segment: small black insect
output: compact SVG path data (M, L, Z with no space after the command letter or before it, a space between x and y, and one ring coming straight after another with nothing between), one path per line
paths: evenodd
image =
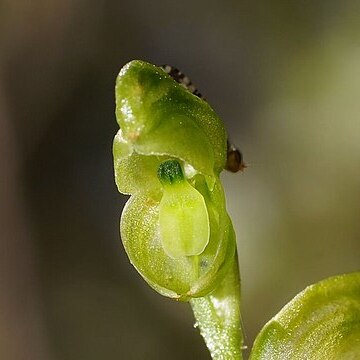
M206 101L206 100L187 76L180 71L176 68L169 65L163 65L159 67L164 70L165 74L166 73L170 76L177 82L193 94ZM235 173L239 171L243 171L246 167L246 165L243 161L243 156L239 149L232 144L227 140L227 159L225 169L231 172Z
M159 67L161 68L177 82L193 94L204 100L205 100L203 96L201 94L197 89L195 85L193 84L189 78L176 68L169 65L163 65Z

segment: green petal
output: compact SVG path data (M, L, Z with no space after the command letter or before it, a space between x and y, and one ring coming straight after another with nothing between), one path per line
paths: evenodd
M250 360L257 360L313 360L360 359L360 273L353 273L329 278L308 287L283 308L262 330L255 341Z
M164 193L160 203L159 212L159 219L161 242L165 252L174 259L189 256L200 255L204 250L209 241L210 231L209 218L205 202L203 196L186 181L177 184L164 186Z
M189 184L184 176L182 168L180 164L177 160L172 159L164 162L158 167L158 177L163 187L163 194L159 208L159 225L161 242L166 254L175 259L185 256L193 256L200 255L204 250L209 241L210 229L209 218L205 202L203 196L193 187Z

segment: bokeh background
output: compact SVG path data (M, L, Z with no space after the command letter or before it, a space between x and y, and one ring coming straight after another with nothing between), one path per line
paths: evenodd
M141 59L157 64L173 64L189 75L225 122L232 141L240 147L249 166L243 174L223 174L229 209L237 232L243 294L242 313L247 345L251 346L257 332L282 306L307 285L334 274L360 270L360 1L203 0L193 1L100 0L96 1L72 0L0 0L0 358L6 360L211 359L197 330L188 304L176 303L158 295L145 284L129 263L119 239L118 220L126 198L117 192L113 178L111 146L117 127L114 115L114 81L119 70L128 60Z

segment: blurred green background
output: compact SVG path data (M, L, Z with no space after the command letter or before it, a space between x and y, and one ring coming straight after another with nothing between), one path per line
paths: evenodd
M119 240L118 220L126 198L117 193L113 178L111 146L117 127L114 115L114 81L119 70L128 60L141 59L157 64L173 64L189 76L223 119L233 143L239 146L249 167L243 174L223 174L228 203L237 234L243 293L242 313L247 345L251 346L256 333L282 306L307 285L334 274L360 269L360 1L234 1L100 0L96 1L2 0L0 4L0 358L8 360L148 359L210 359L197 330L189 306L163 298L149 288L130 265Z

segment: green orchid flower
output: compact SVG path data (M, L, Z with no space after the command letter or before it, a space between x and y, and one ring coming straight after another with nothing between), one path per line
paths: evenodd
M116 81L116 116L120 127L113 144L115 178L119 191L130 196L123 210L120 223L121 238L130 261L148 284L162 295L178 300L190 302L199 328L213 359L218 360L242 360L243 343L240 322L240 283L234 230L226 209L225 196L219 176L224 167L234 172L245 168L238 150L227 145L227 137L222 122L208 104L178 83L162 69L142 61L132 61L122 68ZM263 329L256 339L250 355L250 360L360 359L360 272L329 278L307 288L282 309Z
M120 227L123 245L131 262L147 283L162 295L181 301L190 301L202 333L214 359L241 359L241 338L239 303L240 294L235 235L231 221L226 210L224 191L219 176L226 163L227 145L227 136L221 120L206 102L195 96L175 81L160 68L142 61L132 61L121 69L116 82L116 116L120 127L113 144L115 179L120 193L131 195L122 213ZM212 322L208 321L204 313L211 314ZM228 344L224 350L224 339Z

